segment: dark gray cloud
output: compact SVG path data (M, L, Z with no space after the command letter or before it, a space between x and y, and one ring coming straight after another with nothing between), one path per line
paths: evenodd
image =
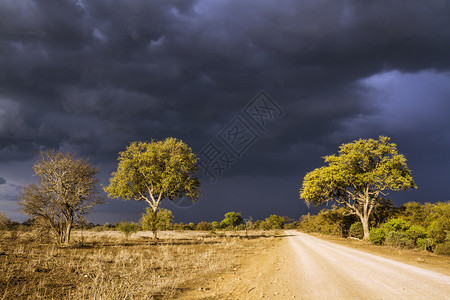
M0 178L0 185L7 183L6 182L5 178L1 177Z
M360 137L376 137L380 134L389 134L418 166L423 161L440 168L439 161L447 159L450 148L448 120L448 89L435 89L421 83L425 79L442 82L439 86L449 85L450 53L450 5L445 1L283 1L115 1L87 1L5 0L0 3L0 164L32 160L41 149L52 148L74 151L102 166L104 181L113 168L117 155L130 141L158 139L168 136L182 138L197 151L218 134L260 90L266 90L285 110L284 117L276 121L230 170L227 177L252 176L267 178L296 177L299 183L290 187L296 191L305 172L321 164L321 156L336 152L338 144ZM418 94L417 86L421 87L421 97L413 97L408 88ZM448 172L442 171L441 177L449 179ZM199 208L199 216L208 209ZM397 91L390 85L402 86ZM424 109L435 104L436 109ZM228 197L240 197L236 192ZM211 191L220 189L219 183ZM270 207L268 199L263 206ZM397 81L389 75L396 74Z

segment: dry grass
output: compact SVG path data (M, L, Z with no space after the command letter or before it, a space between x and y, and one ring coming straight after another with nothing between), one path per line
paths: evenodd
M194 288L207 278L231 270L237 266L240 257L264 246L261 241L272 233L226 233L214 234L202 232L162 232L158 244L152 241L149 233L141 232L126 240L119 232L75 232L73 245L69 247L61 247L50 244L42 244L32 241L30 236L24 235L14 241L3 237L0 241L0 299L174 299L186 290Z

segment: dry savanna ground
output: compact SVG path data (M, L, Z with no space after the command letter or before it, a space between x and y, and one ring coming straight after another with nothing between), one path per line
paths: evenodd
M40 241L29 233L24 233L12 239L7 232L0 237L0 299L253 299L257 298L276 299L302 298L308 287L300 285L296 275L300 270L295 269L296 259L288 242L290 234L284 232L262 231L236 232L197 232L193 231L173 232L161 232L159 242L153 242L149 232L139 232L126 240L123 234L116 232L84 232L74 232L72 245L68 247L58 246ZM441 273L450 276L450 258L424 251L408 250L372 245L359 241L315 235L332 242Z
M246 258L271 248L280 239L275 232L226 232L161 232L159 242L153 242L150 233L140 232L131 236L128 240L119 232L80 232L74 232L72 246L65 247L37 241L30 233L24 233L12 240L7 233L0 236L0 299L171 299L195 292L203 292L204 283L225 273L233 272L240 268Z

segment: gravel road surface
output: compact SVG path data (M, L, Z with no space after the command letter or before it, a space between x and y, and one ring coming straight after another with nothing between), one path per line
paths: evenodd
M398 262L331 243L312 236L294 231L288 231L290 245L296 257L295 268L298 272L292 276L298 276L298 285L303 292L295 298L306 299L450 299L450 277L442 274Z

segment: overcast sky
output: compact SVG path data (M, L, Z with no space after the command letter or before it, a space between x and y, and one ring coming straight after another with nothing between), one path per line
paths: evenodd
M212 174L202 170L203 197L192 207L183 202L163 205L173 211L177 221L220 220L227 211L237 211L258 220L276 214L297 218L309 211L298 193L305 173L323 165L323 156L336 153L340 144L362 138L376 138L380 135L389 135L407 160L419 190L389 194L398 206L405 201L433 202L450 200L448 189L450 176L450 3L444 0L402 1L318 1L312 0L278 1L228 1L60 0L1 0L0 5L0 210L15 220L25 220L16 204L21 186L36 181L32 169L40 150L55 149L74 152L99 167L102 184L106 185L117 164L117 155L132 141L147 141L169 137L181 138L199 155L217 153L215 161L211 161ZM131 201L110 200L90 215L89 220L96 223L138 220L147 205Z

